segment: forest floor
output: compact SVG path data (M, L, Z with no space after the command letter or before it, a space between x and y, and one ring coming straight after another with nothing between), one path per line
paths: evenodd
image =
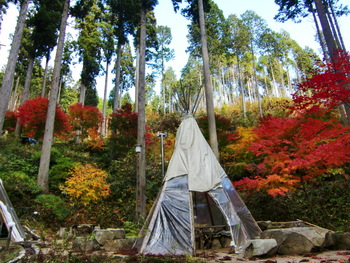
M203 258L205 263L228 262L234 262L251 263L255 262L262 263L297 263L301 262L318 263L322 262L325 263L337 262L346 263L350 263L350 250L341 250L327 251L302 255L276 255L271 257L265 258L243 258L242 255L230 253L230 249L225 248L221 249L217 249L202 251L198 251L197 254L199 259Z

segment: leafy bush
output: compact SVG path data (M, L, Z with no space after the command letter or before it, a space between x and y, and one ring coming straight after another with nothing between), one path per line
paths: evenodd
M107 175L108 174L100 169L96 168L89 164L85 164L85 165L78 163L71 169L69 173L70 177L68 177L64 185L60 186L60 188L64 193L68 195L71 201L87 205L104 198L110 194L110 190L109 185L106 181Z
M36 197L35 202L38 206L37 208L39 213L39 216L44 219L48 222L57 222L61 221L65 219L69 216L71 212L67 207L64 202L59 196L49 194L47 195L43 194Z
M34 99L28 100L18 108L17 118L19 116L21 125L22 125L23 133L30 137L37 139L42 138L44 134L48 104L49 103L48 98L43 97L39 97ZM66 115L58 105L56 108L54 132L56 136L63 136L70 131L70 126Z
M68 176L69 176L69 172L75 163L75 160L70 157L65 156L57 147L52 147L51 152L50 166L49 175L49 181L50 191L57 194L61 193L60 188L59 190L59 185L63 184Z
M9 196L13 203L18 204L23 207L28 205L31 202L29 200L35 196L40 190L36 182L39 160L37 154L39 150L38 146L30 147L23 146L15 137L7 137L6 139L0 138L0 177L4 184Z

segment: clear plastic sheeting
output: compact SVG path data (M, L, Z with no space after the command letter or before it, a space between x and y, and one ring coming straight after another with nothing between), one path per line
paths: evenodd
M217 187L219 188L209 191L209 195L211 196L218 206L225 217L228 225L230 229L232 241L231 245L235 246L236 247L241 247L246 241L247 240L245 236L238 232L241 232L241 228L239 227L240 223L240 221L238 217L230 200L222 187ZM239 226L237 227L233 228L235 227L233 226Z
M3 183L1 179L0 180L0 216L2 219L0 217L0 223L3 220L8 230L9 230L11 226L13 229L12 228L11 240L15 242L20 242L24 240L25 238L25 232L18 218L10 200L3 185Z
M261 230L245 204L235 189L232 185L231 181L227 178L229 177L224 177L222 180L222 185L234 208L235 212L238 216L240 220L241 224L242 230L247 237L247 239L252 239L261 237L260 236Z
M192 233L194 232L192 218L190 195L188 189L188 176L181 176L172 179L164 183L162 191L155 208L153 216L148 227L146 236L143 241L140 251L141 254L163 255L167 254L172 255L185 255L183 254L193 255L194 251L193 241L193 237Z

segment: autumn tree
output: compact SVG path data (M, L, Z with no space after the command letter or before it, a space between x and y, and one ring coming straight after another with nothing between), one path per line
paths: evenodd
M350 85L350 81L349 76L350 72L349 53L340 53L337 60L334 62L330 62L320 65L317 72L314 75L298 85L298 91L292 96L296 104L294 109L306 110L310 113L319 114L324 112L328 112L343 104L350 107L350 89L343 89Z
M85 105L81 103L77 103L69 107L68 113L68 117L73 129L81 131L80 135L82 141L88 137L88 131L97 133L100 126L101 126L103 117L102 114L98 108L90 105Z
M23 128L23 133L30 137L37 139L41 139L44 135L45 128L46 122L46 117L48 109L48 99L43 97L39 97L34 99L28 100L23 104L19 107L16 114L20 121ZM56 136L61 135L66 135L70 131L70 127L67 116L61 109L57 104L56 108L55 119L55 126L54 133Z
M248 150L252 151L260 162L249 165L247 169L252 172L253 177L245 178L235 184L240 188L251 189L264 189L274 196L293 190L311 179L332 173L336 170L341 174L345 174L344 166L348 163L350 146L350 128L342 125L334 116L334 109L342 103L349 103L349 91L342 88L349 83L347 75L349 70L348 56L343 55L336 63L331 63L316 75L298 85L298 90L294 97L293 117L286 118L278 117L271 117L264 119L254 131L256 140L249 145Z
M119 157L128 152L132 149L133 151L136 143L137 137L137 119L138 113L133 112L131 103L125 103L117 111L113 113L113 117L111 118L110 129L116 131L111 135L110 140L111 144L112 154Z
M35 6L34 14L29 16L27 24L31 29L31 33L26 40L27 45L26 46L28 57L28 62L26 78L21 99L21 105L29 98L31 81L33 73L35 59L44 56L46 57L46 65L44 79L47 75L47 69L51 51L57 43L58 31L63 5L63 0L56 0L54 1L42 1ZM19 136L21 127L17 124L16 133ZM42 87L41 97L44 97L45 93L45 87ZM46 79L42 81L45 83Z
M71 201L86 206L94 202L96 202L106 197L110 194L110 190L109 185L107 181L108 174L102 170L97 168L90 164L83 164L77 163L71 170L67 179L66 180L65 184L60 187L60 190L64 193L69 197Z
M287 118L271 117L264 120L255 131L257 137L256 141L251 144L249 148L262 162L248 166L254 176L249 178L245 178L233 184L241 189L265 190L270 194L274 196L279 195L283 195L289 191L293 190L307 181L325 174L332 174L332 171L338 169L342 173L346 172L342 168L350 156L350 138L349 127L345 127L334 119L328 120L309 118L302 117L298 118Z

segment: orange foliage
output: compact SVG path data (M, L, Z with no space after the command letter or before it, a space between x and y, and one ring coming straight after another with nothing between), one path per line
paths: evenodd
M97 201L109 195L110 191L109 185L106 181L107 173L100 169L96 168L89 164L84 165L79 163L80 164L75 165L73 169L69 172L70 177L67 178L65 185L59 188L70 197L71 201L76 201L84 205L88 205L92 202Z
M255 141L251 141L246 149L254 153L256 163L249 165L245 168L251 172L253 178L246 178L234 183L235 186L246 191L253 190L265 190L270 194L274 196L279 195L283 195L287 192L294 189L299 183L330 173L335 169L341 168L348 163L350 156L350 128L344 126L335 120L322 120L310 118L285 118L271 117L263 120L260 124L254 131L256 137Z
M88 136L87 147L87 148L95 150L102 150L104 145L104 141L101 137L98 132L95 128L89 128L87 131Z

